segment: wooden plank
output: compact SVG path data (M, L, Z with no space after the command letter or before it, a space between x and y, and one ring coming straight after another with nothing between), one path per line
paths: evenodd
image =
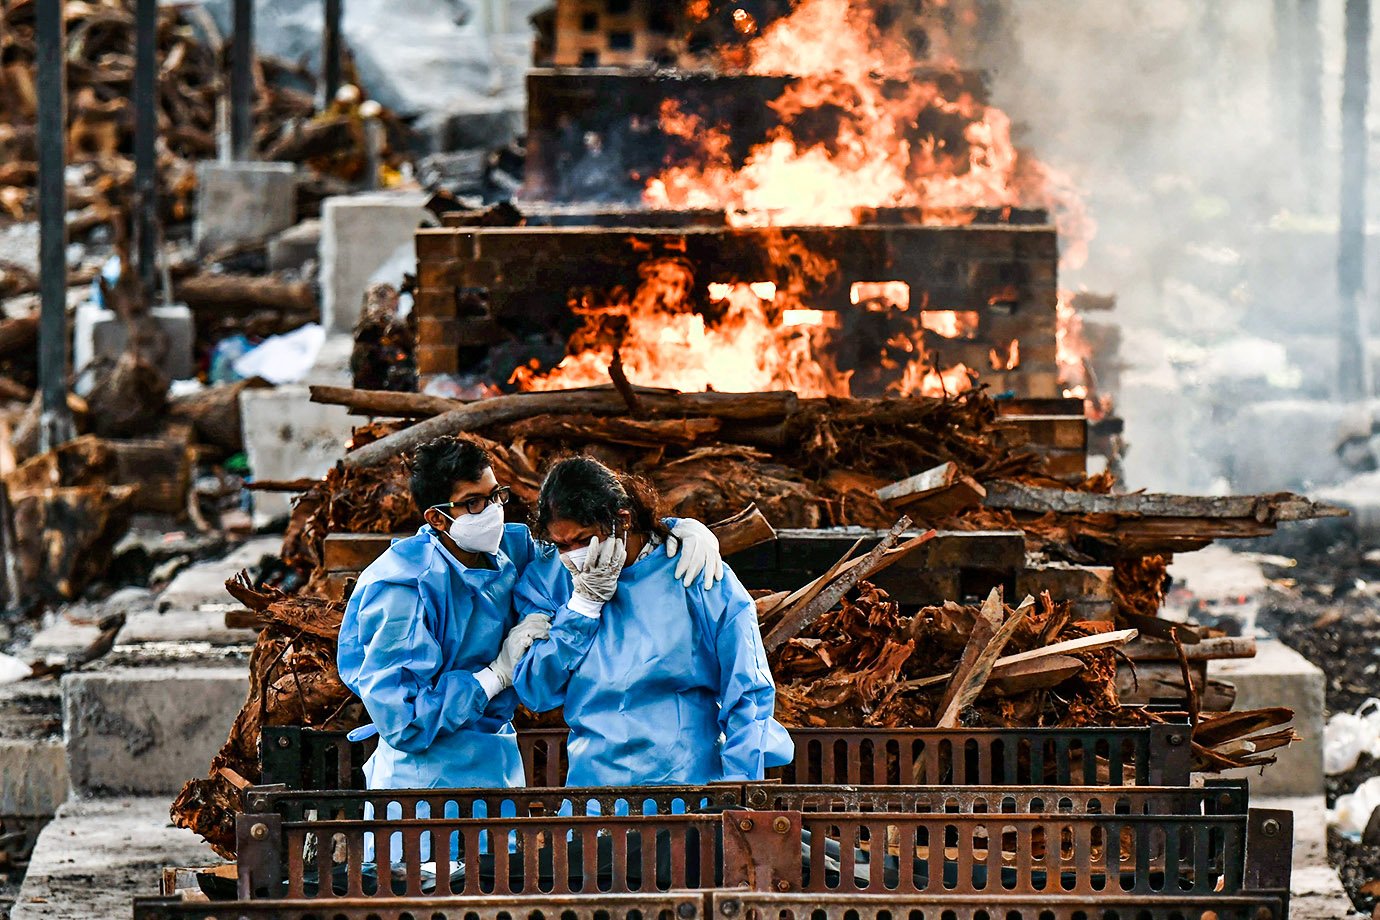
M1247 659L1255 657L1257 650L1255 639L1246 637L1205 638L1195 643L1184 645L1184 651L1189 661ZM1123 651L1132 661L1178 661L1178 656L1173 643L1142 635L1136 642L1128 645Z
M1101 514L1166 519L1250 520L1262 525L1280 521L1293 521L1347 515L1346 510L1291 493L1243 496L1219 497L1137 493L1127 494L1101 494L1031 486L1007 481L988 483L988 496L984 504L990 508L1041 514L1052 513L1083 515Z
M329 571L362 571L386 551L394 540L410 535L336 533L327 535L323 543L323 567Z
M986 494L985 490L976 480L964 473L952 461L876 490L878 499L918 521L941 521L960 511L979 505Z

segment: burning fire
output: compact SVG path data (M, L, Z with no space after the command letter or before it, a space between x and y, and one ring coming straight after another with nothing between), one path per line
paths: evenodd
M938 223L970 221L971 208L1026 206L1052 209L1067 244L1063 261L1072 268L1082 264L1093 229L1071 179L1015 149L1007 114L959 88L943 90L937 80L916 78L917 62L906 45L879 31L870 5L862 0L802 0L790 14L767 25L746 46L746 72L757 75L791 77L792 81L771 106L782 124L739 165L733 160L728 126L706 124L671 100L662 106L662 131L686 142L698 152L689 162L672 163L645 184L644 201L651 207L677 209L723 209L737 226L840 226L856 224L858 208L917 207ZM825 137L821 124L838 126Z

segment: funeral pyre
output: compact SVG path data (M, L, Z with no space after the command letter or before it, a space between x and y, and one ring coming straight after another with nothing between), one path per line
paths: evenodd
M346 729L366 717L334 673L334 642L344 603L325 563L324 544L330 533L403 533L421 522L407 489L407 452L432 436L464 432L486 444L499 478L515 490L509 519L522 521L534 505L541 472L552 457L582 450L649 479L665 497L665 512L717 521L755 504L757 510L715 526L727 553L762 540L761 526L891 528L867 554L849 555L807 584L759 592L758 608L778 687L778 716L789 725L945 726L1136 725L1166 716L1121 703L1116 676L1122 648L1144 629L1183 651L1179 633L1150 625L1165 590L1167 554L1221 537L1268 532L1279 521L1332 513L1292 494L1208 500L1169 496L1115 495L1105 474L1070 484L1050 474L1045 461L981 389L943 399L801 400L791 393L688 393L616 387L515 395L464 403L418 394L318 388L315 398L406 421L376 422L358 429L346 458L319 483L260 483L260 487L301 490L282 555L307 581L295 597L230 585L265 627L254 655L251 694L208 778L189 783L174 807L174 818L229 853L240 788L259 779L255 740L260 725L287 724ZM909 611L868 580L935 538L915 528L1023 532L1030 560L1059 566L1104 562L1114 570L1114 617L1084 620L1065 597L1003 598L998 592ZM1292 741L1288 709L1222 714L1202 709L1203 686L1183 666L1198 765L1206 769L1271 763L1270 751ZM1206 641L1208 632L1185 627L1182 641Z

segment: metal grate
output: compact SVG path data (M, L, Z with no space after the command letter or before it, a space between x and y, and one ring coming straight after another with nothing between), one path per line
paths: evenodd
M1204 787L1077 787L789 786L774 784L717 784L706 786L493 789L353 790L301 791L252 786L245 795L245 811L250 814L278 814L284 821L361 820L373 814L398 818L515 816L669 814L742 807L775 811L939 814L1039 814L1054 813L1128 815L1246 814L1249 799L1246 781L1211 781Z
M241 898L411 897L633 892L739 886L756 890L904 894L1101 895L1111 893L1162 896L1228 894L1287 885L1291 819L1288 812L1213 813L1215 792L1203 797L1204 813L1172 815L996 812L925 814L733 810L720 814L576 817L512 817L290 822L273 813L240 815L237 824ZM387 854L375 863L374 848Z
M1186 785L1191 765L1187 727L1173 724L1129 728L913 730L839 729L791 729L796 749L795 761L772 777L791 784L911 785ZM363 744L350 743L345 734L294 727L264 727L261 751L262 783L297 789L363 788L362 766L370 750ZM520 731L518 737L529 786L562 786L567 763L564 730Z
M971 896L933 896L780 894L736 892L673 892L651 895L548 896L509 898L339 900L324 904L308 900L213 903L147 898L135 899L133 920L422 920L703 920L997 920L1220 920L1286 920L1285 896L1268 892L1186 899L1102 895L1090 903L1087 899L1056 896L1037 898L998 895L975 902Z

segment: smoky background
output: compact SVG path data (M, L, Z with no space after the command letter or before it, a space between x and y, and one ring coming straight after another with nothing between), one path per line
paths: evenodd
M1005 0L985 5L986 27L964 64L987 72L995 103L1012 117L1018 145L1071 176L1098 228L1084 265L1064 264L1060 287L1116 294L1116 310L1086 320L1120 327L1121 354L1096 356L1095 362L1120 377L1115 392L1130 448L1124 463L1126 487L1198 492L1327 487L1376 468L1374 402L1345 393L1338 380L1341 345L1358 338L1339 305L1338 254L1346 0ZM1353 267L1366 275L1359 302L1365 329L1374 328L1376 276L1380 271L1373 232L1367 232L1364 254ZM1376 213L1373 140L1368 155L1367 218ZM1373 366L1378 351L1368 335L1366 356Z

